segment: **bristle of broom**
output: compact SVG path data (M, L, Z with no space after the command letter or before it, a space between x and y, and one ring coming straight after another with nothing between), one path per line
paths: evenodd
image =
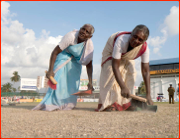
M50 79L48 82L48 85L51 89L56 90L56 84L53 84Z
M85 93L90 94L92 94L92 90L86 90Z

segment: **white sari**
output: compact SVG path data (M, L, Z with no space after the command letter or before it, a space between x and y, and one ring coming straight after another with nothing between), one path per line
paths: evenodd
M128 99L121 96L121 89L115 78L112 68L112 53L113 49L114 39L118 33L116 33L112 35L107 42L105 47L103 51L102 64L102 66L100 78L100 93L99 100L98 111L102 111L106 108L112 105L114 105L115 106L117 110L122 111L122 110L126 110L131 104L130 105L131 98L128 98ZM141 45L122 55L119 69L123 80L130 91L131 93L135 95L134 89L135 77L136 79L135 64L134 59L138 57L143 54L143 53L146 49L147 46L146 43L143 45Z

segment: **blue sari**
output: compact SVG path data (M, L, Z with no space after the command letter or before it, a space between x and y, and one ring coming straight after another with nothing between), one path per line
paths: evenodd
M49 87L47 92L43 100L34 108L31 110L43 110L47 111L60 110L70 110L74 108L76 106L77 102L77 96L71 94L78 92L79 88L81 71L82 67L82 66L79 61L83 53L84 45L84 43L80 43L75 45L70 46L57 55L56 62L55 60L54 67L54 71L57 70L57 72L55 74L54 79L57 81L56 90L54 90ZM70 60L70 61L58 70L56 69L64 63L68 61L66 60ZM69 59L72 58L71 60Z

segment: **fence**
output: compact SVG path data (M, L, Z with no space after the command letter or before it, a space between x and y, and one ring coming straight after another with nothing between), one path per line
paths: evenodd
M39 93L29 92L25 92L19 93L21 92L1 92L1 97L5 97L16 96L43 96L46 94L43 93Z

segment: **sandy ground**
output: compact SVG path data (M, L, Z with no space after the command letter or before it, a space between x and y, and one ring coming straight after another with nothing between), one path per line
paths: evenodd
M156 113L152 112L146 112L142 111L132 112L128 111L118 112L94 112L94 110L97 106L97 103L82 103L77 103L76 109L69 111L55 111L51 112L39 111L32 111L30 110L39 103L28 103L18 104L15 106L1 106L1 137L4 138L175 138L179 137L179 103L172 104L164 103L155 103L155 105L158 105L158 110Z

